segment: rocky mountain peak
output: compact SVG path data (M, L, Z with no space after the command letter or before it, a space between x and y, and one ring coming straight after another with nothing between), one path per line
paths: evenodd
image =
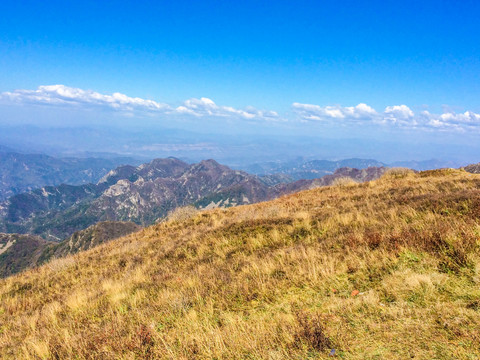
M464 170L470 173L479 174L480 174L480 163L476 163L478 164L472 164L465 167L464 166Z
M230 168L220 164L216 161L212 159L207 159L209 160L203 160L197 164L193 164L195 165L190 169L197 171L221 171L230 170Z
M118 167L115 169L110 171L103 177L99 180L98 184L113 185L121 179L127 179L134 175L136 171L136 167L129 165L126 165Z
M188 168L188 164L176 158L171 157L169 158L163 158L155 159L149 163L141 165L136 169L136 174L142 177L146 180L149 180L157 178L176 177L181 176L182 173Z

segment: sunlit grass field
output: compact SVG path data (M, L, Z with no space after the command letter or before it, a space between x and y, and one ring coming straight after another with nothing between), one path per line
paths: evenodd
M178 215L140 232L76 255L52 261L44 266L0 281L0 358L28 359L319 359L335 357L345 359L480 359L480 177L460 170L439 170L415 174L405 170L393 170L375 182L360 184L340 180L336 185L302 192L259 204L198 212L179 210Z

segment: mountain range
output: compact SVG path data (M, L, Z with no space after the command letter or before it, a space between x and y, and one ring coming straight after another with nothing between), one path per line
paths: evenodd
M458 162L433 159L421 161L401 161L390 163L386 163L371 159L352 158L334 161L328 160L307 160L302 157L289 161L261 162L248 165L241 168L250 173L260 176L267 183L273 184L274 183L289 182L304 179L315 179L332 173L339 168L345 167L361 169L371 167L404 167L419 171L450 167L460 167Z
M257 163L246 166L245 170L250 173L266 177L282 175L285 175L283 182L287 182L304 179L313 179L321 177L325 175L331 174L336 170L343 167L357 168L361 169L369 167L378 167L387 166L384 163L370 159L358 159L354 158L336 161L322 160L306 160L302 158L299 158L294 160L288 161L269 162Z
M0 145L0 202L14 195L26 192L46 186L57 186L62 184L77 185L95 183L109 171L121 165L139 166L141 161L128 157L123 157L110 153L83 153L82 157L57 157L36 153L26 153L20 150ZM228 162L234 169L245 171L254 175L258 175L265 184L272 185L291 182L303 179L314 179L330 174L342 167L361 168L386 166L391 167L399 166L411 168L417 170L424 170L445 167L457 167L461 165L450 161L435 160L417 161L406 161L388 164L372 159L351 158L337 161L309 159L299 157L292 160L261 162L249 164L245 161L240 165L234 162ZM92 135L96 142L100 141L100 136L86 132L84 136ZM64 136L62 132L57 136ZM191 164L190 160L185 160Z
M216 207L227 207L269 200L284 194L314 187L331 184L336 178L349 177L359 182L376 178L384 172L386 168L370 168L361 170L346 168L338 169L331 175L322 178L270 185L264 182L260 177L222 165L213 160L207 160L194 164L189 164L174 158L152 160L152 162L135 167L130 165L122 166L109 172L96 184L47 186L25 193L13 196L0 204L0 232L38 235L48 240L61 241L74 233L100 221L130 221L143 226L151 224L167 215L169 211L182 206L191 205L201 209L208 209Z
M96 158L57 158L41 154L24 154L11 151L11 149L4 147L0 147L0 202L14 195L49 185L54 186L62 184L78 185L97 182L102 177L113 168L123 164L138 164L137 160L130 158L114 158L110 159Z

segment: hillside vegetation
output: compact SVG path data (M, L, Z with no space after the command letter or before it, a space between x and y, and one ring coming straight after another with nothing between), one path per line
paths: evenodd
M0 278L2 278L43 264L49 260L59 258L92 248L98 245L140 230L142 227L130 222L111 222L107 221L98 223L75 233L71 237L59 242L55 242L47 241L37 236L32 235L10 234L0 233Z
M0 233L0 278L14 274L32 266L38 263L43 251L51 243L37 236L32 235L8 234Z
M480 177L457 169L415 173L397 170L384 175L381 179L363 184L341 181L332 186L305 191L267 202L226 209L217 209L176 217L120 239L0 281L0 357L24 359L326 359L334 348L336 357L346 359L478 359L480 354Z

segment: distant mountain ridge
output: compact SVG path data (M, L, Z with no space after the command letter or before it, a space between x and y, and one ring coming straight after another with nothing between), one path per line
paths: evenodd
M54 187L49 186L14 196L0 204L0 231L8 233L27 233L39 235L48 240L60 241L74 233L100 221L130 221L140 225L151 224L175 208L187 205L193 205L199 208L226 207L252 203L272 199L286 193L298 191L316 186L328 185L337 178L347 176L352 177L357 181L376 178L384 172L386 168L372 168L365 170L340 169L325 179L300 180L296 182L268 185L257 176L238 170L233 170L212 160L205 160L195 164L189 164L174 158L154 159L152 162L135 167L129 165L120 167L107 173L97 184L89 184L77 186L65 185Z
M246 166L243 169L250 173L257 175L267 184L286 183L303 179L313 179L332 174L339 168L346 167L360 169L371 167L406 167L411 169L421 171L449 167L457 168L462 165L459 162L434 159L418 161L399 161L391 163L386 163L371 159L352 158L335 161L325 160L307 160L303 158L289 161L267 162L257 163Z
M132 175L139 162L132 158L104 156L105 158L96 156L87 158L58 158L41 154L29 154L0 145L0 202L14 195L30 191L46 186L57 186L61 184L76 185L95 183L113 169L118 172L120 177L129 178L125 174L129 171ZM271 186L281 183L287 183L305 179L314 179L331 174L339 168L346 167L361 169L369 167L394 166L401 166L419 170L424 170L445 167L459 167L457 163L449 161L434 160L397 162L387 165L379 161L372 159L353 158L335 161L325 160L307 160L303 158L287 161L257 163L245 166L240 169L259 177L265 185ZM123 169L116 168L123 164L127 164Z
M436 159L429 159L431 160L415 161L399 161L389 164L390 167L404 167L420 171L426 170L430 170L444 168L457 168L461 166L461 162L457 161L442 160Z
M337 169L345 167L361 169L371 167L384 167L386 164L373 159L365 159L353 158L336 161L324 160L305 160L301 158L300 159L283 162L269 162L253 164L245 167L247 172L260 176L268 183L273 178L278 180L278 182L288 182L305 179L309 180L318 178L326 175L333 174Z
M136 160L129 158L116 158L112 159L92 158L57 158L46 155L38 154L25 154L9 151L12 149L0 146L0 202L14 195L46 186L56 186L63 183L71 185L76 185L92 183L96 182L110 170L122 164L129 163L135 164Z

